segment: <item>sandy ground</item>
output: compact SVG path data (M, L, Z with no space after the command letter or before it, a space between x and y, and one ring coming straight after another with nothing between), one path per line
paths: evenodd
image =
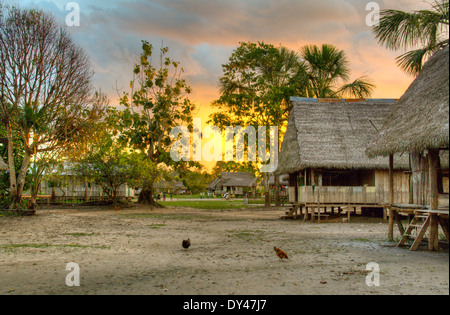
M377 219L356 218L350 223L314 223L279 219L283 209L200 210L181 208L151 209L137 208L116 210L108 208L56 209L39 210L37 216L18 218L0 218L0 295L43 294L84 294L219 295L342 294L449 294L449 251L433 252L422 250L415 252L387 246L387 223ZM80 267L80 287L66 286L66 265L75 261ZM380 266L380 286L368 287L366 265L374 261ZM289 254L289 260L280 261L273 249L275 245ZM190 237L192 247L185 251L181 246L182 239Z

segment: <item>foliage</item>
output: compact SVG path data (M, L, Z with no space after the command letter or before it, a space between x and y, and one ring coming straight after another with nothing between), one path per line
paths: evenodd
M324 44L320 48L316 45L304 46L301 50L301 58L304 62L308 78L307 96L321 98L349 97L364 98L369 97L373 92L374 86L368 77L363 76L350 83L348 82L350 78L350 73L349 62L344 51L339 49L332 45Z
M242 162L240 163L232 161L227 162L223 161L218 161L213 168L212 172L213 178L213 179L219 177L222 173L223 172L249 172L256 176L259 170L257 168L254 163L248 162Z
M228 126L240 126L244 128L250 126L258 130L258 126L265 127L267 131L272 125L278 127L278 143L281 143L283 131L287 124L290 110L290 97L297 95L306 95L308 87L308 76L305 65L300 59L297 53L284 47L277 47L263 42L253 43L242 42L238 48L233 52L227 64L223 65L223 74L220 80L220 98L212 104L220 110L210 116L210 122L223 129ZM222 168L230 170L243 169L257 169L262 161L239 163L233 161L215 165ZM269 138L267 137L266 148L270 147ZM268 196L266 203L271 204ZM258 141L257 146L261 145Z
M243 43L233 52L227 64L223 65L223 74L220 80L220 98L211 104L220 111L211 115L211 122L220 127L233 126L281 126L285 124L288 117L290 106L289 97L295 95L301 95L305 93L307 79L305 70L296 53L283 47L278 48L263 42L253 43Z
M152 66L153 45L143 40L140 61L134 68L134 78L130 85L132 90L131 95L124 92L120 103L127 108L121 113L120 140L133 149L138 151L150 161L149 167L159 166L160 164L177 169L183 169L187 166L195 166L193 162L174 162L170 156L170 147L176 139L171 138L170 133L174 127L186 125L192 130L192 112L195 108L188 97L192 90L182 77L183 69L179 62L173 61L168 55L169 49L165 47L160 48L159 66ZM153 198L153 178L149 178L143 184L143 188L138 202L156 205Z
M398 10L384 10L381 12L380 23L372 28L378 42L387 48L395 51L400 50L411 50L397 57L397 62L400 68L407 73L416 76L419 74L425 61L435 52L443 47L448 46L449 42L448 32L449 30L449 0L436 0L431 5L431 9L409 12L405 12Z
M206 188L210 182L214 179L212 175L208 174L207 172L191 171L186 171L184 174L183 178L183 182L188 189L190 193L195 194L203 192L207 191L206 190Z
M93 151L87 153L83 159L73 166L73 171L80 176L84 178L89 177L97 184L102 186L103 190L112 198L114 202L117 200L119 190L122 185L128 184L133 186L137 183L139 175L144 170L142 165L140 164L141 160L134 154L130 153L111 138L104 137L102 143L97 146Z
M13 6L4 6L0 18L0 87L1 91L0 112L9 143L14 144L8 147L8 160L10 175L10 192L13 203L20 203L26 181L26 177L32 156L44 152L53 152L62 148L80 149L93 134L95 123L101 119L104 113L104 98L97 93L92 93L92 66L88 57L83 50L76 46L66 29L57 24L52 16L39 10L23 10ZM13 135L20 139L20 150L23 154L23 161L19 164L13 162L13 150L18 144Z

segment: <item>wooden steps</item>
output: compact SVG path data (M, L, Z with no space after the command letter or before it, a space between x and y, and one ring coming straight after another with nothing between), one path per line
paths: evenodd
M298 219L299 215L298 214L298 210L300 206L298 205L291 204L289 207L289 210L285 212L285 215L280 217L282 219Z
M431 219L429 215L423 215L420 211L416 211L414 217L406 230L397 246L397 247L401 247L406 245L407 241L412 237L412 231L416 229L419 231L413 243L411 244L410 249L412 251L416 251L420 245L421 242L430 224Z

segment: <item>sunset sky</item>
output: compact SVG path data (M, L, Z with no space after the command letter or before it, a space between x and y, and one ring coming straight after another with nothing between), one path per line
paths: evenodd
M132 70L141 49L141 40L148 40L158 49L163 41L170 49L170 56L181 62L185 70L185 78L194 90L190 98L198 107L198 112L193 115L206 121L211 112L210 103L218 97L218 80L222 72L222 64L226 63L233 50L243 41L262 41L276 45L282 45L297 51L305 44L332 44L345 51L350 61L352 79L365 75L372 78L377 87L373 98L399 98L405 91L413 79L399 70L395 63L395 57L402 53L389 51L377 43L366 21L368 0L129 0L102 0L98 1L78 0L80 11L80 26L68 28L76 42L84 48L90 56L95 68L95 83L111 98L111 104L118 104L115 86L126 90L132 77ZM26 8L39 8L51 12L63 24L69 11L65 11L67 2L62 0L44 1L29 0L15 1L9 0L5 3L15 3ZM416 0L376 0L381 9L399 9L407 11L429 8L429 4Z

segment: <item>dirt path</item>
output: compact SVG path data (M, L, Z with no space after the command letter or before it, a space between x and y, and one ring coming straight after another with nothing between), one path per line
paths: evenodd
M318 224L279 220L280 210L249 209L245 210L203 210L172 208L152 211L138 208L117 211L106 209L87 208L76 210L41 210L36 217L22 218L0 218L0 294L250 294L449 294L449 253L445 252L410 251L386 246L387 224L375 219L368 220L358 219L350 223L338 223ZM80 267L81 287L68 287L65 282L68 272L65 265L75 261ZM366 286L366 264L376 262L380 268L380 287ZM286 251L291 259L281 262L275 254L274 245ZM192 247L186 251L181 246L182 239L190 237Z

